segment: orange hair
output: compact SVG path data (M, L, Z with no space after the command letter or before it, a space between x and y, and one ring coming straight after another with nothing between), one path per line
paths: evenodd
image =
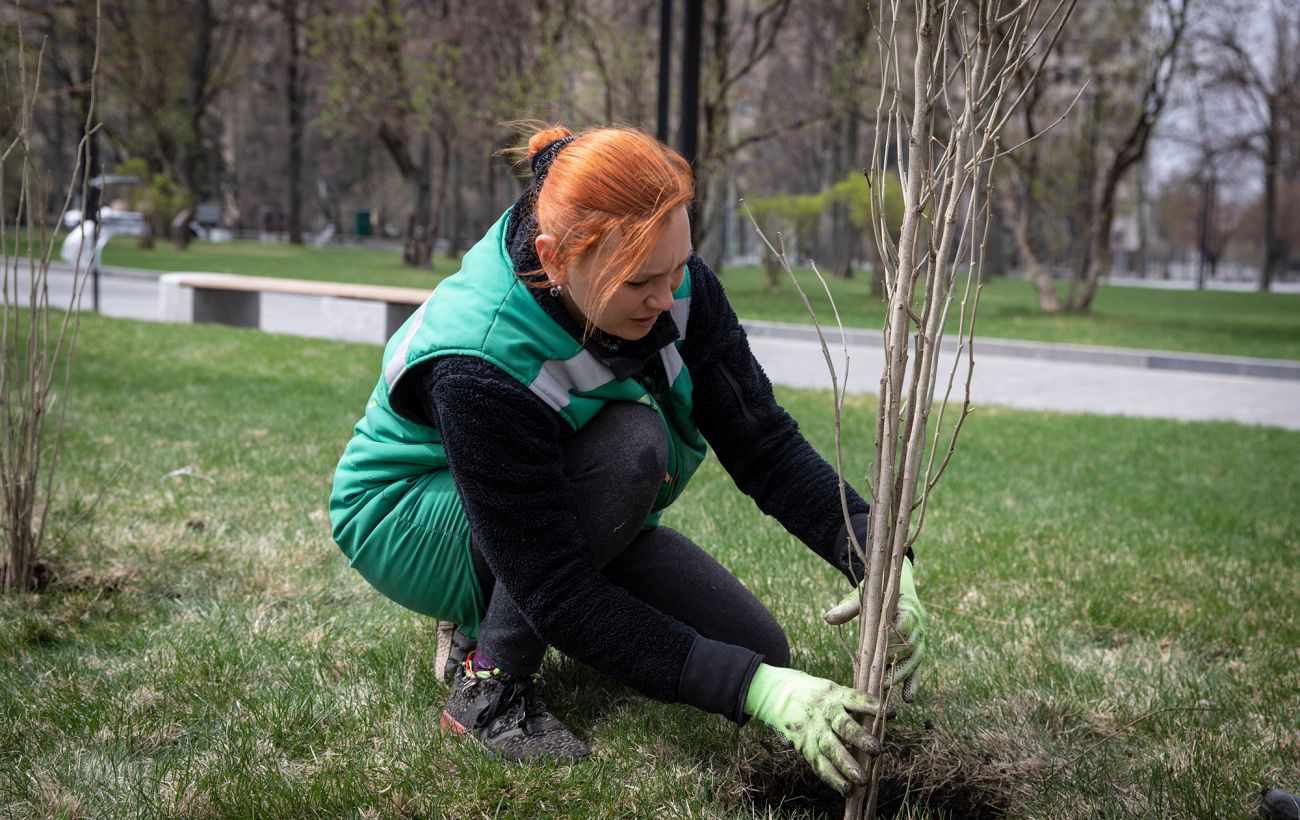
M557 125L535 131L528 140L528 153L531 157L554 141L574 137L553 159L537 197L536 209L539 231L557 238L557 249L551 264L563 269L599 251L606 240L615 235L618 243L609 259L608 268L594 289L596 312L603 309L617 288L637 273L667 226L667 218L676 208L692 203L694 192L691 168L680 154L639 130L623 127L590 128L574 135L568 128Z

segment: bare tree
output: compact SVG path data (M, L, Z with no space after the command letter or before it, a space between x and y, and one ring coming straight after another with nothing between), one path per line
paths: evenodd
M772 52L790 17L791 0L766 0L756 11L745 5L739 23L733 19L729 0L714 0L705 7L705 22L708 32L701 100L702 118L699 150L695 163L697 202L693 228L697 249L721 271L725 249L725 206L731 199L727 191L730 182L729 165L738 153L755 144L829 116L829 111L823 109L812 116L756 125L742 134L733 134L733 118L738 96L746 81Z
M871 476L872 512L869 544L852 544L867 570L859 589L859 634L854 660L854 686L884 703L887 651L896 612L903 557L922 532L928 498L947 467L969 409L973 330L991 214L992 172L996 158L1017 147L1002 148L999 137L1027 88L1032 86L1074 6L1074 0L977 0L920 0L913 20L901 19L897 2L882 0L875 18L881 75L871 162L867 172L873 193L873 236L884 264L888 305L883 332L885 344L875 428L875 450ZM958 318L958 346L933 420L943 338L959 280L963 289ZM875 816L880 758L867 762L870 785L855 789L844 809L848 820ZM891 235L884 181L895 172L903 185L904 216L897 242ZM945 410L964 356L966 394L956 421L944 425ZM878 739L884 740L884 709L871 725ZM842 395L837 392L837 459Z
M0 529L6 549L2 576L4 592L19 593L30 590L44 537L46 517L58 455L71 373L71 357L77 334L80 293L91 259L78 259L74 271L70 302L60 315L51 309L48 274L56 236L46 225L48 175L41 160L35 134L35 114L42 91L45 48L32 59L23 45L20 20L17 78L19 87L6 89L9 98L17 103L14 122L0 154L0 201L4 201L5 165L20 165L15 225L10 236L8 219L0 220L0 256L3 266L3 299L0 308L0 406L3 410L3 439L0 446ZM94 49L87 76L89 100L74 172L59 214L60 221L79 185L84 198L87 186L81 169L88 162L95 110L94 83L98 68L98 48ZM98 5L93 14L92 42L98 43Z
M16 21L20 21L27 48L38 49L44 47L43 75L52 79L61 92L43 95L44 103L57 111L41 145L57 185L73 184L67 170L67 162L76 162L76 148L83 134L83 124L90 117L91 95L91 72L96 54L95 0L48 0L42 3L14 5L11 11ZM77 164L81 174L87 178L103 172L99 135L93 135L88 145L89 161ZM81 205L82 212L96 212L100 191L97 187L87 187L88 200ZM69 99L73 104L69 112L60 111ZM75 184L79 191L84 180L77 180ZM37 118L40 113L38 100Z
M1034 223L1041 220L1041 209L1045 207L1043 192L1044 168L1043 147L1041 143L1028 145L1008 158L1011 171L997 190L1000 209L1013 237L1022 270L1037 292L1041 309L1047 312L1059 312L1063 306L1052 279L1052 269L1044 263L1038 240L1040 230ZM1043 84L1035 82L1027 85L1018 114L1021 134L1038 134L1042 120L1038 109L1045 96Z
M1056 129L1007 163L1016 180L1015 190L1003 189L998 200L1005 220L1011 228L1022 264L1036 287L1043 311L1089 310L1101 278L1111 270L1113 253L1112 240L1124 183L1145 157L1151 135L1167 105L1182 53L1191 0L1108 0L1079 8L1068 49L1063 47L1044 72L1047 82L1036 89L1021 85L1025 102L1019 111L1017 134L1021 137L1055 125L1061 112L1070 111L1064 127ZM1051 263L1062 256L1069 259L1069 277L1063 296L1052 282Z
M131 154L147 158L152 167L162 170L186 191L187 205L172 223L172 239L181 249L189 245L189 228L201 197L215 195L214 182L221 174L214 165L221 158L213 135L219 130L211 118L219 96L237 86L243 74L241 56L244 39L252 24L253 0L185 0L181 2L154 0L115 0L104 8L114 48L106 52L108 82L120 100L110 124L112 133Z
M1279 231L1279 193L1300 169L1295 157L1300 156L1300 137L1296 137L1300 121L1300 0L1270 0L1262 11L1254 4L1234 3L1221 10L1212 24L1217 29L1208 36L1213 58L1209 63L1213 86L1228 93L1238 112L1238 122L1245 126L1238 136L1241 149L1260 161L1263 187L1263 257L1257 288L1266 292L1288 256L1284 231Z
M576 0L571 18L575 40L582 48L590 62L575 61L574 68L591 72L597 81L591 85L599 98L598 114L589 111L584 118L608 124L617 122L648 123L654 115L655 75L647 69L657 58L658 45L655 27L659 4L656 0L637 0L631 3L620 0Z
M328 128L375 137L411 191L411 204L402 259L410 266L432 267L433 249L442 227L438 221L450 189L455 154L465 132L481 132L483 121L546 114L529 94L546 93L553 66L548 58L566 29L554 19L571 11L565 4L538 3L524 8L505 2L444 2L430 6L391 0L331 0L325 13L318 16L313 34L313 54L325 63Z

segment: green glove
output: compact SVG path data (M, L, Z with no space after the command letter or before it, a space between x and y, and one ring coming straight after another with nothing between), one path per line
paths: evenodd
M791 669L760 664L754 674L746 697L744 712L768 724L793 743L823 780L842 794L847 795L851 788L850 781L861 786L866 783L867 774L855 760L847 747L853 746L873 756L879 754L880 746L875 737L860 725L850 712L877 715L880 705L867 694Z
M884 680L885 688L901 683L903 700L910 703L914 700L916 680L915 673L926 654L927 646L928 617L916 591L911 560L904 556L901 571L899 600L894 622L895 640L891 640L886 652L886 661L889 667ZM837 625L846 623L860 613L860 594L856 591L823 615L827 623Z

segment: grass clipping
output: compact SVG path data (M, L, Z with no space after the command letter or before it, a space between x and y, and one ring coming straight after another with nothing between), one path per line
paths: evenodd
M863 171L871 190L871 231L882 265L887 308L883 325L884 349L870 478L872 505L869 544L859 544L843 504L852 545L867 571L859 586L861 609L852 685L883 701L887 648L896 609L902 561L923 527L928 498L951 460L963 424L970 412L970 387L974 369L973 334L990 221L993 172L997 160L1015 148L1003 149L998 137L1016 107L1036 81L1074 6L1074 2L923 0L903 11L898 3L881 1L872 14L881 67L871 164ZM838 369L819 324L818 333L835 396L835 455L843 503L842 412L849 355L845 343L842 369ZM875 816L880 776L879 760L859 760L869 768L869 785L855 789L844 808L847 820ZM886 205L887 179L896 178L903 189L904 216L898 233L892 233ZM943 348L945 330L958 288L961 292L955 347ZM959 411L947 425L944 418L964 364L964 390ZM794 280L789 259L759 231L759 235ZM941 396L935 404L941 361L951 361ZM886 720L874 718L870 727L883 743Z

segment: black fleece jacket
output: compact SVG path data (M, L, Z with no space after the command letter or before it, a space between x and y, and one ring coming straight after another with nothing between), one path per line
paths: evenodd
M475 357L444 356L402 379L392 403L407 416L440 429L451 472L469 522L474 545L541 637L561 651L659 700L684 702L743 723L743 706L749 683L761 657L750 650L705 638L683 623L645 604L608 580L593 566L590 550L576 525L577 500L564 474L561 440L569 431L565 422L524 386L493 365ZM693 380L693 420L739 488L801 541L850 578L861 578L861 564L849 553L834 471L800 434L796 423L774 399L771 383L755 359L718 278L695 254L688 263L692 284L688 331L680 352ZM677 337L670 317L665 313L645 339L630 342L597 335L585 344L620 377L655 381L656 351ZM531 246L536 229L531 209L533 188L519 200L506 231L515 270L526 277L540 268ZM578 340L583 332L558 298L537 287L532 292L545 311ZM848 496L855 532L866 536L868 504L850 488Z

